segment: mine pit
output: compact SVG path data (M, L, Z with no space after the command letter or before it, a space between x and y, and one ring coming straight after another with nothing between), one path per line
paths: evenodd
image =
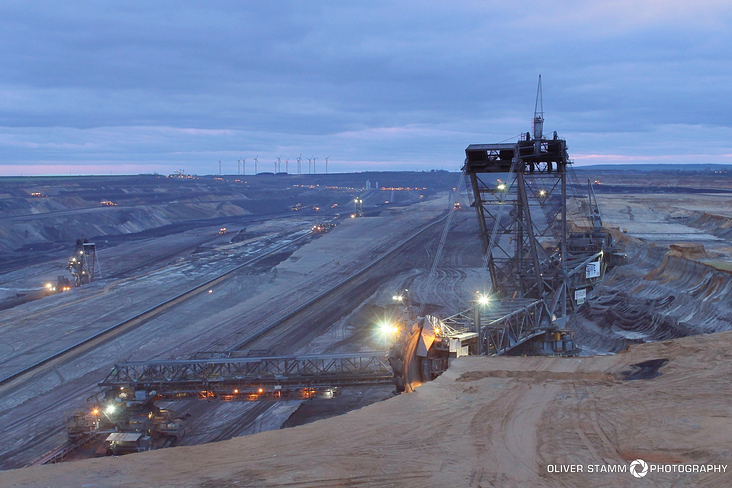
M172 220L173 208L144 224L100 227L96 212L112 212L101 221L120 218L120 208L144 206L142 200L94 209L60 209L22 224L29 229L27 241L7 242L0 283L2 290L0 417L2 432L0 465L6 470L53 462L61 481L72 465L93 480L89 459L159 447L143 455L169 466L220 458L235 471L263 452L262 469L290 472L312 445L334 456L356 452L338 432L348 431L364 448L386 453L395 461L380 464L383 473L396 473L400 444L387 440L430 423L424 412L450 413L458 408L471 425L502 425L488 436L456 419L432 428L421 444L432 449L453 445L447 432L460 432L477 446L500 444L507 447L466 452L456 443L453 463L510 463L519 458L537 467L548 457L597 452L610 457L626 452L630 437L614 426L633 426L647 437L642 454L694 461L697 447L725 444L713 410L727 397L712 392L730 357L725 348L732 322L730 274L723 263L732 262L732 247L725 229L732 225L732 211L725 194L690 191L658 178L667 192L650 193L629 182L622 172L577 170L578 179L603 180L594 189L603 224L623 259L587 291L555 336L535 347L567 348L538 358L525 346L496 357L479 357L475 334L459 329L476 318L463 315L467 304L478 306L490 277L480 239L481 229L468 193L452 192L457 174L425 175L419 191L390 191L389 202L364 195L363 217L350 218L356 195L324 190L311 197L322 209L288 207L289 195L273 206L244 205L242 213L220 205L220 215ZM182 372L196 362L230 368L267 367L315 368L329 380L303 388L263 375L255 388L241 379L188 387L173 378L149 382L161 420L148 440L110 440L109 434L93 435L77 446L68 440L69 416L81 409L80 424L99 421L86 406L100 391L100 383L116 384L115 368L140 365ZM437 318L435 338L445 337L444 352L411 371L400 355L404 377L421 378L396 396L389 324L408 321L407 300L414 314ZM40 288L65 269L78 233L96 244L102 276L67 291L20 301L21 295ZM682 386L689 391L676 400L695 421L662 434L654 432L641 414L624 408L624 402L640 402L670 420L679 417L665 402ZM115 461L125 479L154 483L156 474L126 454ZM330 375L329 364L355 360L373 359L353 372L363 380ZM42 228L71 218L87 223L64 234L43 234ZM493 305L480 311L484 326L512 311ZM570 196L568 218L573 223L588 207ZM30 479L35 470L0 473L4 480ZM0 220L9 230L21 224L18 212ZM516 479L535 480L539 467L519 471ZM483 352L496 353L501 345L486 335ZM314 483L322 481L311 467L298 471ZM282 181L260 183L285 194ZM63 191L48 183L47 201ZM196 449L195 461L186 458L183 449ZM246 453L236 460L227 458L228 451ZM416 476L438 476L429 469ZM234 199L248 193L236 188ZM415 352L422 336L414 335ZM370 483L386 480L373 474Z

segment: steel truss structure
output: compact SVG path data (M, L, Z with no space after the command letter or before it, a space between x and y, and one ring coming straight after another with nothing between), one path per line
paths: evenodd
M480 340L487 353L498 355L502 354L518 345L544 333L550 324L548 318L544 312L544 303L540 301L536 301L526 304L514 303L517 308L505 314L505 309L500 313L480 314L481 321L487 319L485 326L481 327Z
M445 335L457 335L467 331L478 332L477 354L502 355L522 344L533 340L535 349L543 354L571 353L576 349L571 336L565 331L560 331L552 326L550 319L546 312L546 303L541 300L520 299L516 300L497 302L484 305L477 304L473 307L439 321L444 325L443 329L448 331Z
M212 394L231 394L234 390L241 395L261 393L284 393L290 390L390 383L392 379L392 371L385 353L374 353L370 355L339 354L333 355L314 355L188 360L135 361L116 364L110 374L98 385L109 388L130 388L134 390L154 390L160 395L206 392Z
M565 141L556 137L550 140L532 140L527 133L523 139L513 144L496 144L470 145L466 150L466 159L463 171L468 178L472 196L472 205L477 209L481 243L486 256L494 292L506 299L525 298L544 299L551 302L565 291L563 286L567 263L560 258L566 254L567 209L566 204L568 158Z
M91 243L84 239L77 239L75 250L71 259L69 260L67 268L74 277L74 285L78 287L84 284L87 284L97 278L101 278L101 267L100 269L95 243Z
M591 186L589 203L591 228L583 233L568 233L567 188L570 165L566 141L558 137L555 131L550 138L544 137L540 78L533 124L533 133L523 133L516 143L470 144L465 151L466 158L462 170L471 195L471 204L477 211L480 239L491 281L492 293L504 303L500 308L515 307L512 311L480 327L484 351L499 354L536 337L549 333L543 341L555 342L552 350L566 352L566 333L558 328L556 319L564 317L581 303L588 289L601 280L613 254L612 238L601 230L601 218ZM538 349L546 349L546 345L539 344Z

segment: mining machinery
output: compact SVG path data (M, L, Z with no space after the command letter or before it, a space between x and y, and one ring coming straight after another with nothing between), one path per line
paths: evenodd
M588 292L603 279L607 269L623 262L623 255L617 252L611 235L603 229L601 216L591 183L587 195L579 195L579 185L569 181L572 170L566 142L555 132L548 136L544 134L544 116L540 76L531 131L522 134L515 143L471 144L466 148L463 172L473 208L477 213L484 263L490 282L489 290L477 293L470 308L453 316L442 319L430 316L416 317L396 329L396 342L388 353L398 391L408 391L425 381L429 381L446 369L450 358L468 354L502 355L507 354L574 355L579 351L571 331L566 328L567 317L583 303ZM570 190L578 207L568 222Z
M357 197L354 201L355 211L351 216L353 218L358 217L362 217L364 216L363 209L363 200L361 197Z
M554 132L549 138L543 135L544 117L540 77L538 86L532 132L524 133L516 143L474 144L467 147L463 170L472 194L471 204L477 211L480 240L490 274L492 294L502 300L529 299L543 301L547 317L552 319L564 317L577 307L577 298L601 280L607 267L612 265L615 252L612 237L603 230L594 192L590 189L590 226L579 232L568 232L568 178L571 162L568 155L566 142Z
M259 351L253 350L248 357L234 357L224 353L214 353L216 357L172 360L132 361L117 363L105 379L99 383L101 391L87 400L87 407L75 411L66 417L68 445L46 456L42 464L60 462L70 454L93 443L101 443L96 455L117 455L172 446L185 435L185 417L180 417L172 410L158 408L156 402L195 398L205 401L253 401L304 400L316 398L331 399L339 395L342 387L366 386L392 383L392 372L384 351L334 354L271 356L267 350Z
M571 165L565 140L554 134L544 137L540 79L532 129L513 143L468 145L462 170L477 216L489 290L476 294L469 308L445 319L422 313L408 289L394 295L395 308L391 321L382 324L383 333L394 343L388 352L287 356L238 357L230 354L204 359L119 362L99 386L105 389L106 406L98 405L77 414L69 425L69 437L88 436L110 423L100 424L102 409L129 403L122 395L131 395L146 407L132 405L130 418L156 418L154 403L148 399L171 400L193 395L201 399L250 400L309 399L319 394L333 396L339 387L375 385L393 381L397 392L407 392L443 374L452 358L469 355L499 355L518 354L572 355L578 352L571 330L566 329L566 318L583 303L586 293L602 280L606 271L621 261L610 234L602 228L602 218L590 183L586 203L580 203L578 213L587 225L579 225L576 214L569 221L568 194L580 187L568 181ZM134 422L122 420L116 430L152 437L162 429L154 423L131 429ZM434 265L435 269L450 226L450 216L461 207L458 202L451 202ZM177 438L182 433L180 422L171 415L161 417L172 427L166 435ZM146 449L136 441L120 439L130 449ZM362 199L355 199L356 213L362 215ZM115 439L107 439L109 450Z
M97 276L101 276L95 244L88 241L88 239L82 237L77 239L74 252L68 263L67 267L74 279L74 286L78 287L82 285L87 284L94 280Z
M134 390L123 386L105 390L101 394L88 399L86 408L77 410L66 418L67 435L71 445L95 438L103 440L97 455L118 455L174 445L185 434L184 421L173 411L156 407L155 402L160 398L155 390Z
M450 359L462 356L478 354L478 335L468 317L460 314L443 320L430 314L422 315L422 307L416 307L417 301L411 291L405 290L393 296L395 309L391 314L391 319L381 324L382 333L390 337L393 341L387 356L393 375L392 379L396 392L410 392L423 383L435 379L448 368Z
M494 302L493 308L501 313L508 310L522 310L507 330L499 323L500 334L484 322L495 320L495 313L484 312L486 316L480 325L482 350L494 353L516 352L566 355L575 352L571 331L563 329L568 315L582 304L586 295L604 276L607 269L617 263L618 257L611 234L603 230L599 209L591 185L588 196L583 196L589 213L580 217L588 223L582 227L576 222L568 222L568 194L570 187L571 161L568 156L567 143L554 132L548 137L543 132L544 118L540 76L531 131L523 134L514 143L472 144L465 149L466 158L462 169L471 195L471 206L476 209L479 227L479 236L491 282L490 296ZM578 185L571 185L571 191L578 192Z
M326 222L319 222L312 226L311 231L314 234L324 234L330 232L336 225L332 222L328 221Z

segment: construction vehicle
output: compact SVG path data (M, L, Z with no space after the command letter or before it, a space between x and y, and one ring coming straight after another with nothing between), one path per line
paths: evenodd
M57 283L47 282L45 286L46 295L56 294L65 291L69 291L71 288L71 282L68 277L61 275L57 277Z
M315 234L324 234L328 232L334 228L335 224L331 222L321 222L323 223L318 223L314 225L311 229L311 232Z
M479 235L491 281L491 298L504 310L520 310L522 319L509 326L509 320L501 323L509 329L500 331L491 325L492 332L483 337L485 351L502 354L527 343L520 353L571 354L566 347L571 331L563 329L568 316L580 305L583 298L604 276L606 271L617 264L617 253L611 235L603 229L593 190L589 188L589 214L572 223L568 222L568 177L572 170L565 140L558 137L556 132L546 138L543 132L544 116L540 77L531 132L526 132L514 143L476 144L468 145L463 170L472 194L472 206L476 208L480 230ZM576 228L584 228L582 232L570 232L570 223ZM494 314L485 314L487 320L495 320Z
M225 227L223 227L219 229L218 235L226 235L227 233L227 228Z

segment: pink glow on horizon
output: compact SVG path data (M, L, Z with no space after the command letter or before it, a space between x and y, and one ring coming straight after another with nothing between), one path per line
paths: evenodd
M727 161L719 161L732 158L732 154L686 154L666 155L650 156L636 155L598 154L577 154L570 157L580 165L601 164L621 164L644 163L668 163L689 164L724 163Z
M119 164L115 163L99 164L87 164L83 163L71 164L59 164L47 163L45 164L23 165L18 164L12 165L0 165L0 176L68 176L91 175L125 175L147 173L153 173L155 170L150 165L134 164Z

